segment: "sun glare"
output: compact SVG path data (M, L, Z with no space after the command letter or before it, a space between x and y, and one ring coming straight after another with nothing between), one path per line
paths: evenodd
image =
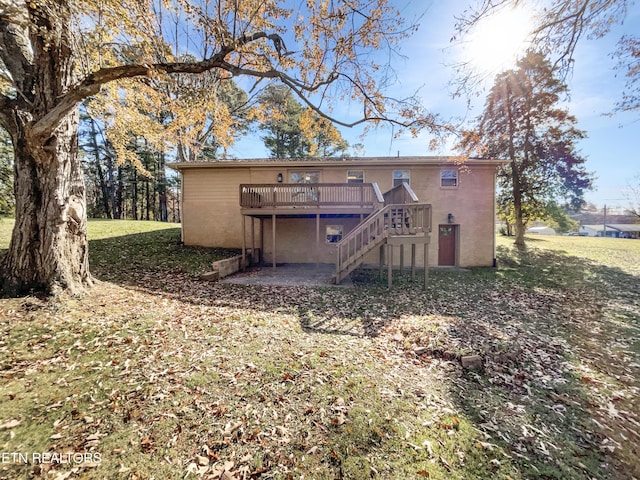
M532 25L531 20L533 14L522 8L517 9L504 9L482 20L472 33L464 53L466 60L472 64L477 71L493 75L513 67L519 56L525 52L528 45L528 38L531 32Z

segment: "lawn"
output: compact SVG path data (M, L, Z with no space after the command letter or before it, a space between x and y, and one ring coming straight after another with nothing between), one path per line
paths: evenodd
M226 251L184 248L179 242L179 227L148 222L96 222L90 222L92 272L99 280L89 296L45 301L35 297L0 300L0 410L1 478L227 478L418 478L605 479L640 478L638 460L640 440L640 241L575 237L530 238L526 252L515 251L506 239L499 238L498 268L432 272L427 292L401 275L390 291L369 271L354 274L355 288L269 287L216 284L199 281L198 274ZM482 369L464 370L459 359L470 354L482 356ZM0 220L0 250L8 245L10 223Z

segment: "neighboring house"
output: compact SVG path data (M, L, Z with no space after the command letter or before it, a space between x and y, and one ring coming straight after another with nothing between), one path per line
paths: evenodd
M546 235L556 235L556 231L552 228L547 226L536 226L535 227L531 227L525 231L529 234Z
M591 237L603 236L604 225L600 224L601 225L580 225L578 232L583 235ZM608 233L613 231L612 229L608 229Z
M605 231L605 227L603 224L595 225L581 225L579 228L579 233L591 237L604 237L603 232ZM617 231L607 226L606 229L606 237L617 237Z
M636 239L640 238L640 224L606 224L606 233L603 235L605 231L605 227L602 223L598 225L581 225L578 231L582 234L593 237L602 237L604 236L614 238L632 238Z
M618 231L618 238L623 238L640 239L640 224L607 224L607 226Z
M261 260L274 266L278 263L336 263L338 282L360 264L381 264L385 258L387 265L424 265L425 255L429 264L468 267L494 265L495 237L494 233L496 168L505 162L482 159L470 159L461 167L448 157L377 157L373 158L320 158L295 160L261 159L221 161L206 163L174 163L169 166L182 173L182 238L185 245L193 245L252 249L260 252Z

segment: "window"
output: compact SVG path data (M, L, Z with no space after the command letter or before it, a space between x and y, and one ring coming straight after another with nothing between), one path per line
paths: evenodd
M302 186L295 187L291 193L291 201L294 203L307 204L310 202L317 202L319 198L318 187ZM291 184L315 184L319 183L320 177L320 171L289 171L289 179Z
M353 170L347 172L347 183L364 183L364 172L360 170Z
M326 243L337 243L342 240L343 232L343 225L328 225L326 228Z
M458 187L458 171L455 169L444 169L440 171L440 175L441 187Z
M289 173L290 183L319 183L320 175L320 171L291 171Z
M393 187L399 186L403 183L410 184L410 172L407 170L394 170L393 173Z

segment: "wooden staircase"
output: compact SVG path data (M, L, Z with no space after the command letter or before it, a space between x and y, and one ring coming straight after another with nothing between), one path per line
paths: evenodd
M407 203L386 205L370 215L344 237L337 245L336 273L333 281L338 284L356 268L362 264L366 255L374 249L388 243L399 244L407 244L428 243L429 235L431 231L431 205L422 203ZM389 196L395 199L397 195ZM412 201L417 200L414 195Z

